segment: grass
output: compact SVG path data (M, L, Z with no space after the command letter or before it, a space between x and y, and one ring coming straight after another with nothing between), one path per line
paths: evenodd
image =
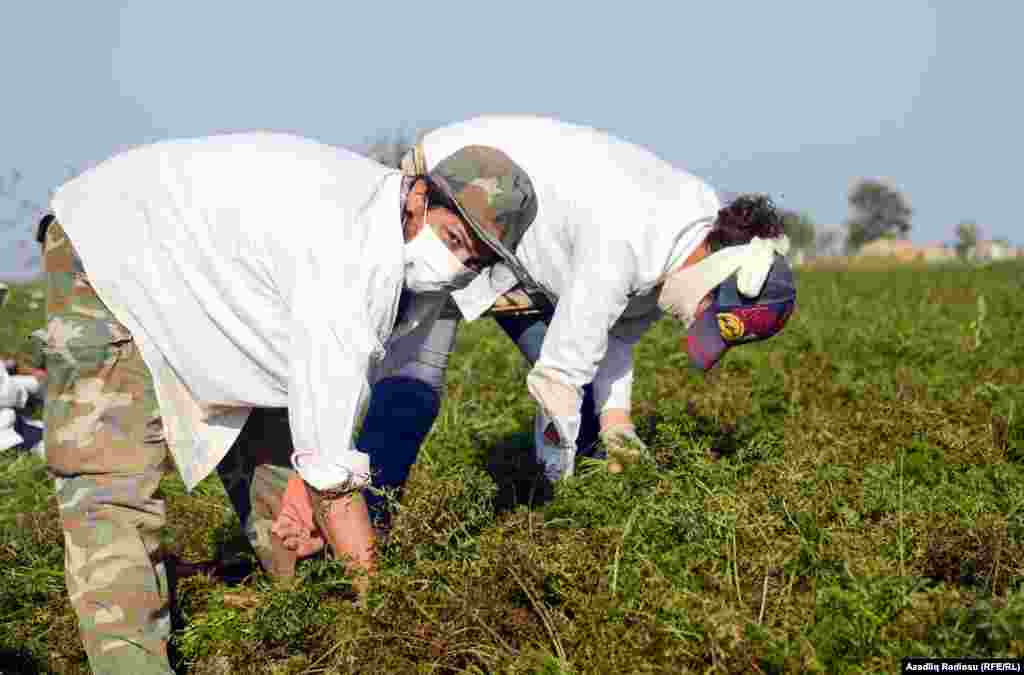
M1024 656L1024 344L1024 264L1006 263L992 266L799 271L800 308L782 337L736 351L707 380L688 372L678 347L682 332L666 320L640 342L634 400L639 432L655 459L615 476L591 459L544 504L521 454L528 451L533 407L523 385L526 371L510 342L487 320L466 326L449 372L449 395L414 472L367 607L355 607L347 598L349 584L337 563L315 559L302 563L296 591L278 590L259 572L234 585L206 575L183 579L177 588L181 613L174 644L189 673L462 673L897 672L902 656ZM27 672L86 672L62 581L63 555L50 484L36 458L0 455L0 659L19 659ZM171 527L168 546L187 559L204 559L240 547L237 524L216 478L207 479L191 497L173 476L166 481ZM0 331L0 353L19 350L27 333L43 324L41 310L28 311L26 287L16 287Z

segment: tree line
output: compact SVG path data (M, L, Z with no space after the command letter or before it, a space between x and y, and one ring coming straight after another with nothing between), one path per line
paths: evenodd
M844 253L848 255L855 254L867 244L883 238L903 239L907 237L912 227L913 210L905 194L898 188L883 180L862 178L853 185L848 193L849 216L842 230L819 230L808 214L786 209L783 216L785 228L794 249L812 256L834 251L841 246ZM954 227L955 243L954 249L959 257L967 258L980 240L980 229L977 223L971 220L962 220Z

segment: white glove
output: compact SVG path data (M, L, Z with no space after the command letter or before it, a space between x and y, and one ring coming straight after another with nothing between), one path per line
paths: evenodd
M535 417L534 439L535 443L535 457L538 463L543 464L545 475L552 483L570 477L574 474L575 454L575 443L571 446L567 446L560 442L554 444L549 440L547 432L549 427L553 422L540 409ZM554 434L560 435L554 430Z
M544 462L546 475L553 481L564 479L573 476L576 442L581 424L580 408L583 399L578 388L560 381L557 375L546 369L535 367L527 377L527 387L540 408L535 425L535 437L538 460ZM557 440L544 438L549 426L553 426Z

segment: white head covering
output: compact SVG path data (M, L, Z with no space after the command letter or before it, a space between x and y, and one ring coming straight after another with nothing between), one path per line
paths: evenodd
M747 244L731 246L708 256L696 264L676 270L667 276L658 299L658 306L664 311L683 323L687 329L692 324L701 303L709 292L728 279L733 273L737 273L737 285L741 294L749 298L755 298L760 294L774 261L774 254L786 255L789 250L789 238L784 235L770 239L755 237Z

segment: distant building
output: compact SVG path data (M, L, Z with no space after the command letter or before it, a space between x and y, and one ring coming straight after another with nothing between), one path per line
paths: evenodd
M957 260L957 254L955 248L947 244L940 242L916 246L911 241L904 239L881 238L864 245L858 253L858 257L864 258L879 257L889 258L901 262L922 262L933 264L951 262Z
M923 246L919 250L920 257L924 262L933 263L938 263L954 261L957 259L956 249L944 243L934 243Z
M839 255L824 254L820 249L813 259L791 254L791 260L796 264L819 266L831 264L835 265L851 263L855 260L860 260L866 263L873 259L879 262L943 264L958 261L959 257L955 244L943 242L934 242L917 246L909 240L883 237L864 244L850 259ZM1024 258L1024 247L1016 247L1003 240L982 240L969 250L966 259L977 262L986 262L1018 258Z
M847 232L845 227L841 224L823 225L820 224L816 226L817 232L815 247L817 257L838 256L842 256Z
M970 258L977 261L994 261L1016 257L1016 251L1007 242L990 240L978 241L969 254Z
M879 238L862 246L857 255L862 258L881 257L894 258L901 262L912 262L918 259L920 251L911 241L904 239Z

